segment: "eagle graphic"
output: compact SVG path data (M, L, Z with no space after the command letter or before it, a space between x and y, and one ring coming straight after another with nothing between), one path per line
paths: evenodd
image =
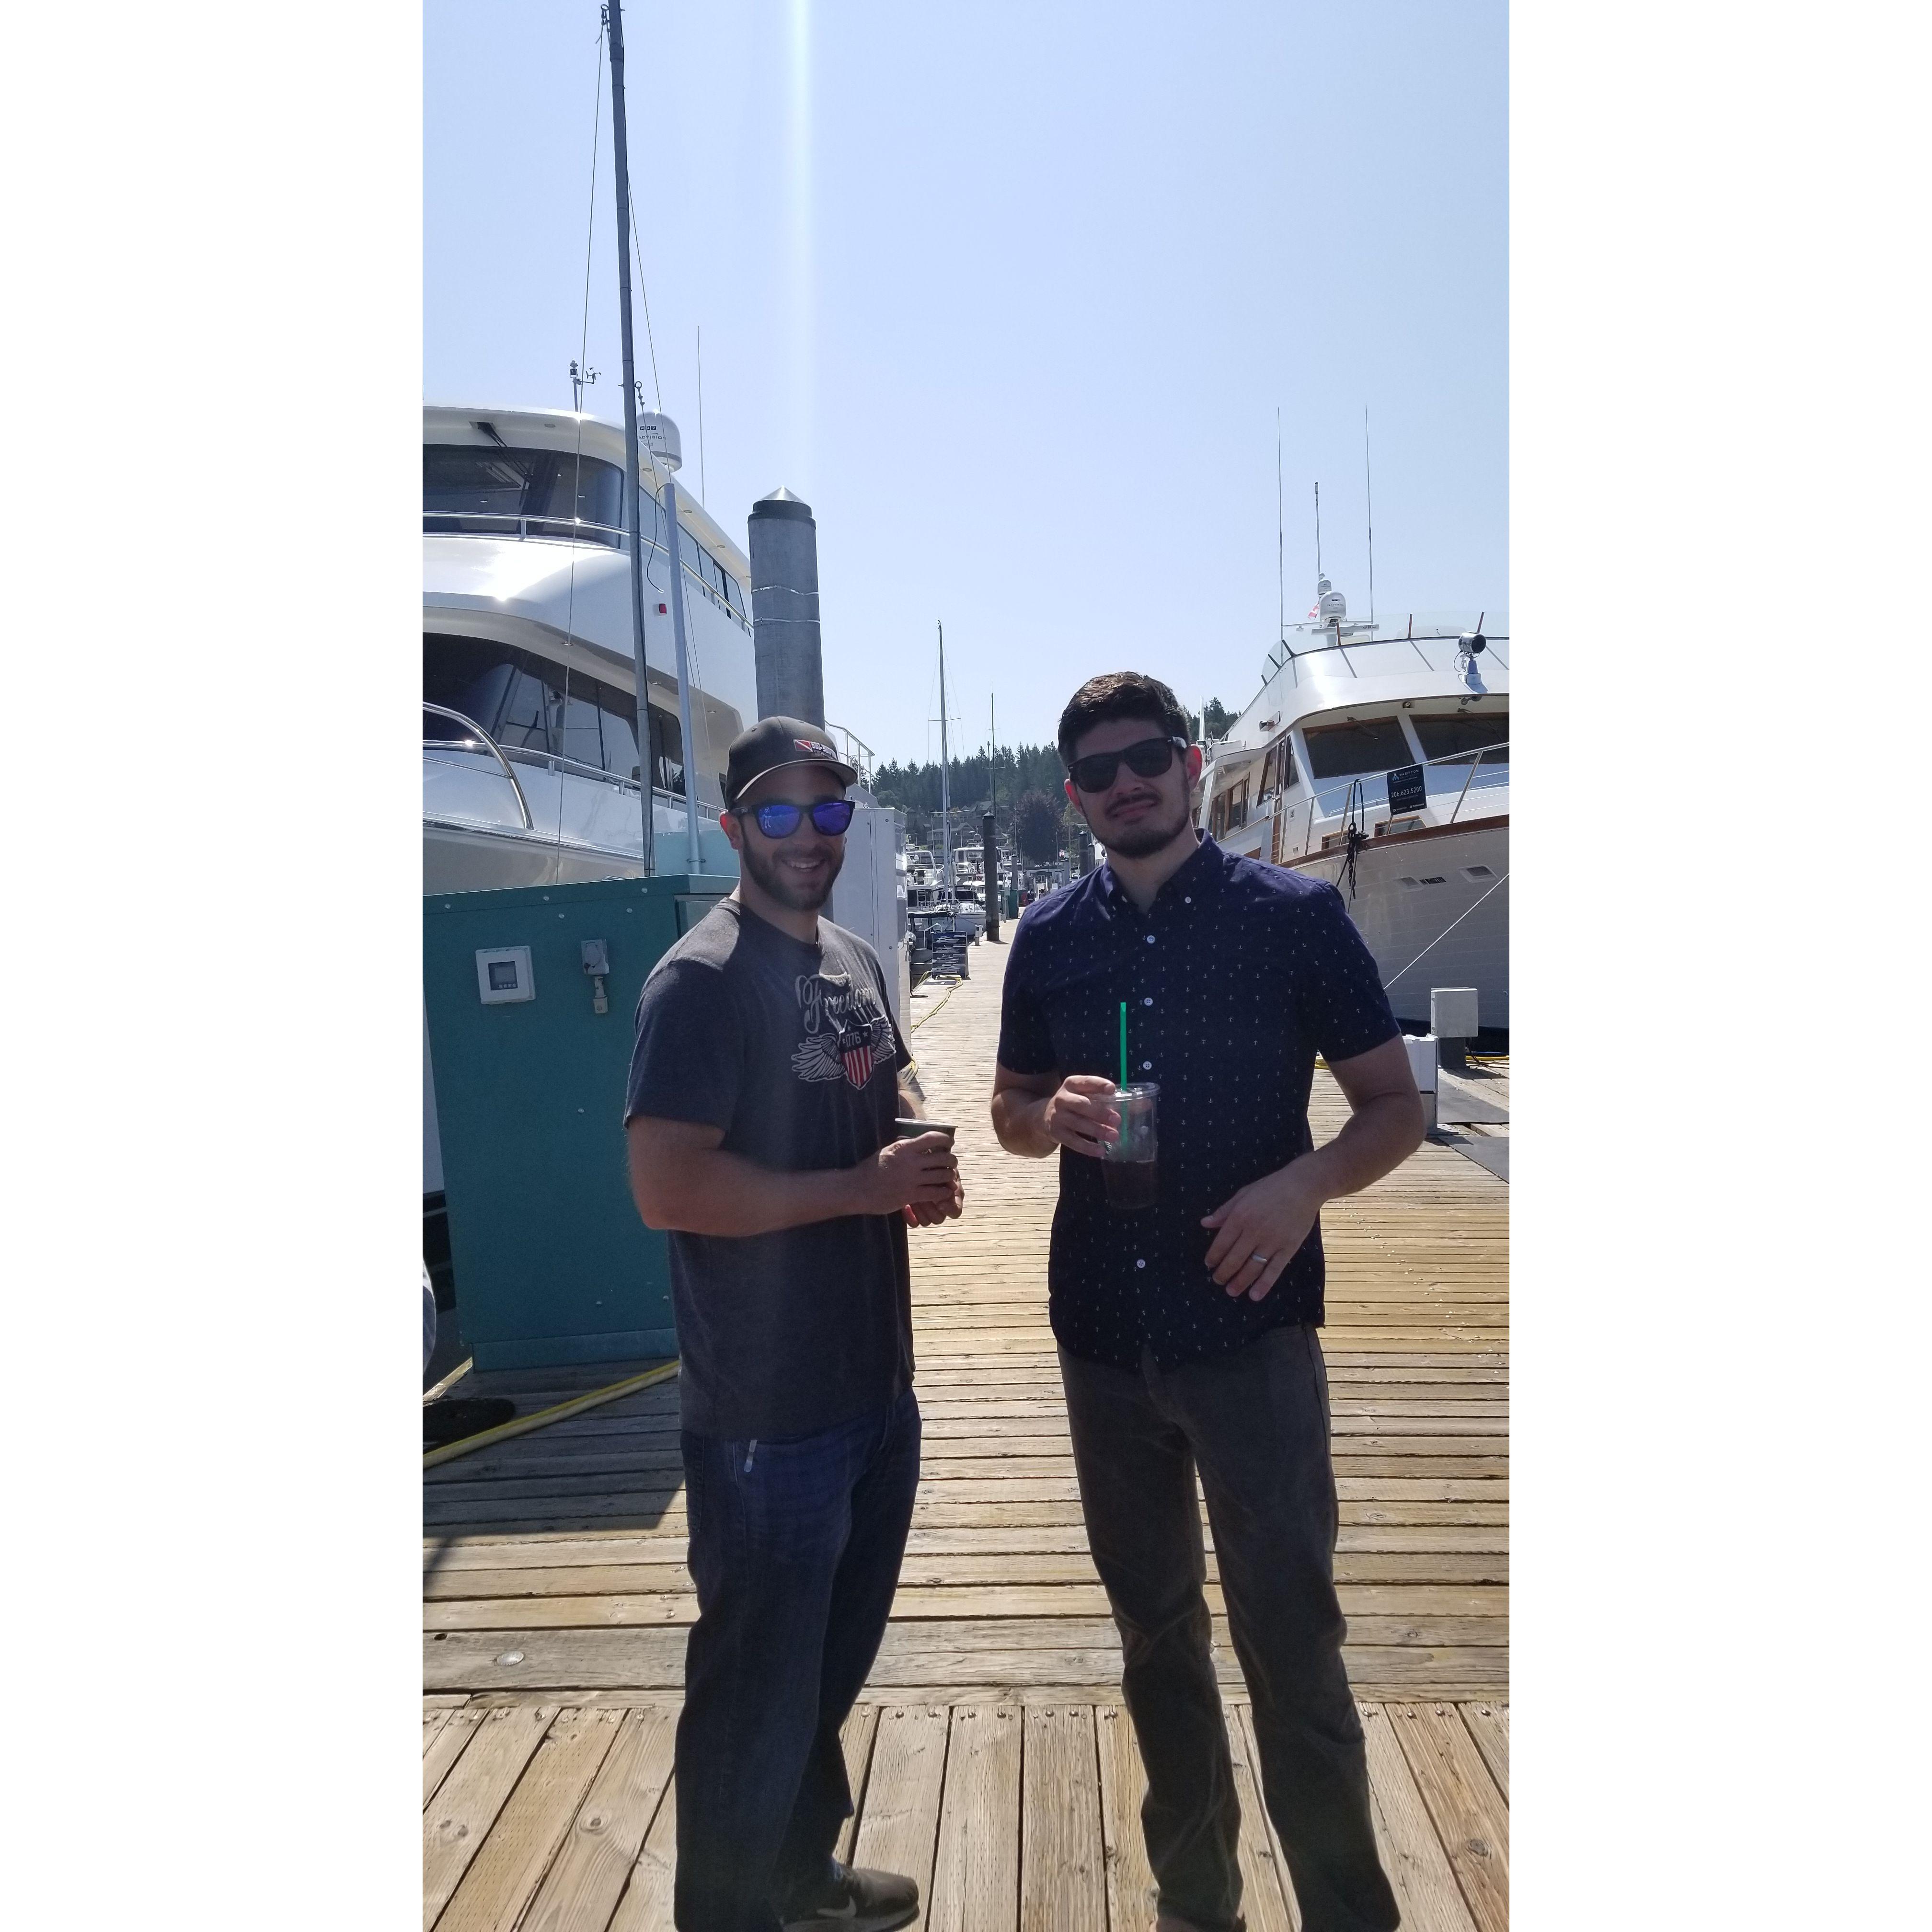
M832 1024L826 1030L806 1035L791 1057L791 1069L796 1077L813 1082L844 1079L854 1088L862 1090L871 1080L884 1043L880 1036L886 1025L881 1015L868 1019L848 1019Z

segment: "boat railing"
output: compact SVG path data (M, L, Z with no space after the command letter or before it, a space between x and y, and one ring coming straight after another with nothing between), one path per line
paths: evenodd
M424 700L423 711L456 722L469 734L465 739L424 736L424 751L476 750L492 755L513 786L525 831L534 831L534 820L526 795L516 776L515 765L520 764L555 773L592 780L635 798L644 790L640 778L632 778L558 754L524 747L501 746L474 720L451 708ZM652 796L678 808L686 802L681 789L653 783ZM718 820L716 810L700 801L698 807L700 819Z
M510 760L492 736L476 722L455 710L424 700L422 704L423 712L450 720L463 727L470 737L458 740L424 736L424 748L466 748L472 744L490 753L510 782L517 800L525 831L534 831L534 821L524 793Z
M1276 795L1276 815L1288 807L1308 807L1300 855L1305 856L1315 845L1318 821L1334 824L1348 818L1352 790L1358 808L1387 808L1386 773L1358 774L1336 781L1290 801ZM1509 744L1503 742L1421 761L1425 773L1466 764L1469 768L1443 825L1456 824L1471 792L1478 770L1484 766L1507 767ZM1378 784L1384 788L1381 798L1368 796L1369 788ZM1323 800L1334 801L1332 808L1324 806Z
M499 535L523 540L531 537L590 541L620 550L624 549L628 533L624 529L582 519L526 516L518 514L465 511L424 512L424 535ZM744 628L749 628L748 615L723 594L694 564L689 554L682 556L682 568L711 602ZM661 556L667 555L666 546L655 538L646 537L647 547Z
M526 516L518 514L464 511L424 512L424 534L490 534L526 538L533 536L573 539L580 538L622 548L626 532L621 528L582 519Z

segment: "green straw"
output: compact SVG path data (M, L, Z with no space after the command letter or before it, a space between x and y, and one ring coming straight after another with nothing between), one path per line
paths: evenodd
M1124 1090L1128 1083L1127 1037L1127 1004L1124 1000L1120 1004L1119 1015L1120 1075L1119 1085Z

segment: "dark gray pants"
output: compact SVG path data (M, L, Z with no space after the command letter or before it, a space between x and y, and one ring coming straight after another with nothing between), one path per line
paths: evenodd
M1195 1486L1197 1466L1213 1531L1234 1647L1252 1697L1262 1794L1285 1853L1306 1932L1390 1932L1400 1918L1374 1844L1363 1732L1340 1654L1346 1628L1332 1582L1337 1517L1325 1372L1314 1329L1290 1325L1225 1358L1165 1370L1144 1354L1139 1370L1124 1370L1059 1355L1089 1544L1124 1642L1123 1688L1149 1780L1142 1820L1162 1907L1208 1932L1230 1932L1239 1924L1238 1808L1210 1644L1204 1550Z

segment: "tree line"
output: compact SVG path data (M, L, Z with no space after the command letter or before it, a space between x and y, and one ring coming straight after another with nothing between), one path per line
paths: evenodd
M1042 863L1073 848L1078 820L1064 794L1066 772L1056 746L1001 746L991 758L985 750L949 760L950 796L954 811L977 817L993 809L998 832L1029 859ZM941 770L938 761L901 764L896 760L874 770L872 788L880 804L907 812L908 834L914 844L935 842L941 799ZM1204 724L1209 736L1224 736L1234 718L1217 699L1210 699L1203 713L1189 714L1190 736L1198 742Z

